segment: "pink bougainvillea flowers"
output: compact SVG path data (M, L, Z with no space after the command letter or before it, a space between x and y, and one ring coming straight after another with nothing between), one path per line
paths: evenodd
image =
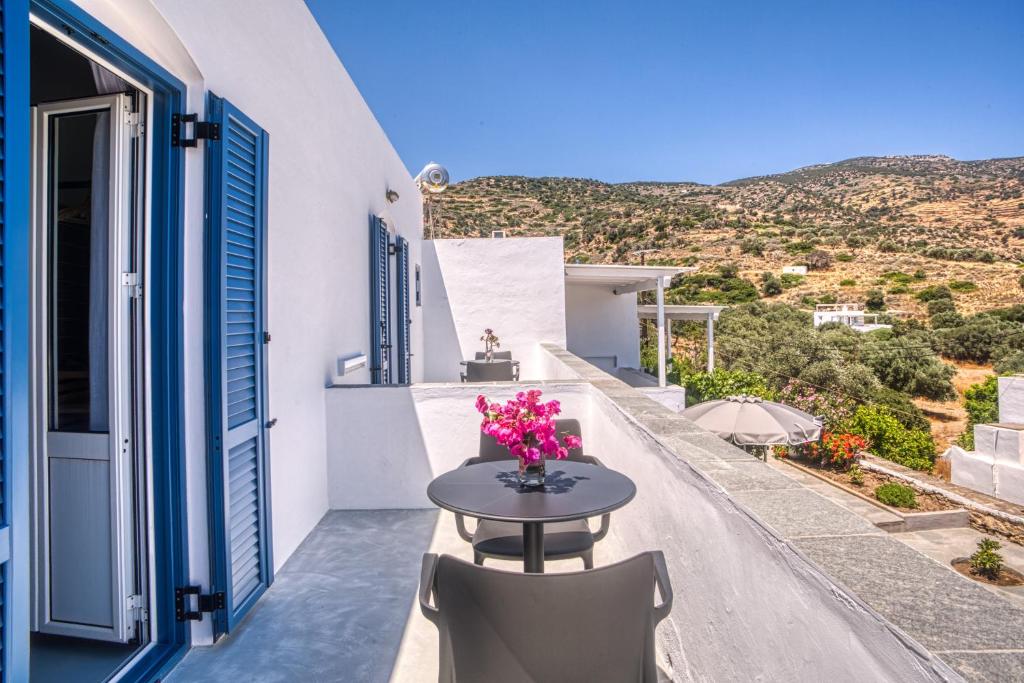
M541 402L542 391L530 390L525 392L519 392L503 405L489 402L485 396L479 395L476 400L475 407L483 416L481 431L491 436L500 444L508 448L511 455L528 464L538 462L542 457L567 458L569 449L581 448L582 442L579 436L567 435L560 440L557 433L555 416L561 413L560 404L557 400Z

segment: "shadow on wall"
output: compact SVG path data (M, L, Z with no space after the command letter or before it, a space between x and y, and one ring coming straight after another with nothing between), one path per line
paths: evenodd
M422 291L423 313L421 317L424 322L423 331L424 335L423 354L424 382L460 382L461 348L443 274L441 270L436 250L432 242L424 242L422 253Z

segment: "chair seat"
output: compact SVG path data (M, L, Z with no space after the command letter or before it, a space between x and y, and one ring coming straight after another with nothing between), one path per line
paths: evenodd
M473 547L476 552L495 557L520 558L524 555L524 546L521 524L486 520L479 520L473 537ZM544 558L579 555L592 549L594 545L593 536L586 519L574 521L544 524Z

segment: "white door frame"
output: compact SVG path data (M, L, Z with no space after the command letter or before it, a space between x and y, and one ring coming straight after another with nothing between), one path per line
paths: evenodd
M136 445L132 438L136 414L134 403L142 404L134 386L132 362L132 330L139 327L130 314L132 291L122 284L122 273L130 271L132 231L142 229L132 205L132 188L139 178L131 169L131 156L134 139L130 124L131 99L124 95L111 95L40 105L33 110L34 147L33 296L32 442L35 503L33 511L33 628L41 632L125 643L135 635L136 617L128 598L135 592L134 489L136 478L132 468ZM110 159L108 299L113 302L108 311L108 373L111 377L109 435L49 433L48 329L49 325L48 259L49 245L49 127L53 116L99 110L110 111ZM50 601L49 450L67 442L81 442L73 447L88 447L93 457L110 459L110 506L112 623L110 627L58 621L51 617Z

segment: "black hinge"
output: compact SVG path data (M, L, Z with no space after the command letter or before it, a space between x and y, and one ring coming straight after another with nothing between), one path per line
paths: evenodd
M271 341L271 335L268 331L264 331L263 334L263 343L268 345Z
M198 121L198 114L172 114L171 141L173 147L196 147L199 139L220 140L220 123ZM189 124L191 124L192 137L188 137Z
M218 592L207 594L202 593L201 587L196 585L175 588L176 621L181 622L190 620L201 621L204 613L208 613L225 608L225 592ZM196 605L197 609L192 611L188 596L197 595Z

